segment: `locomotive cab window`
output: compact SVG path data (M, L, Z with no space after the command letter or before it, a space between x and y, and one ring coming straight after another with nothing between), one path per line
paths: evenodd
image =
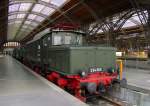
M53 45L62 45L63 43L62 44L63 41L62 42L63 38L62 40L62 36L58 35L55 35L53 38Z
M64 39L65 39L64 43L67 44L71 44L71 36L67 35L66 35Z
M82 34L77 34L73 32L66 32L68 33L64 32L56 32L52 33L52 45L82 45Z

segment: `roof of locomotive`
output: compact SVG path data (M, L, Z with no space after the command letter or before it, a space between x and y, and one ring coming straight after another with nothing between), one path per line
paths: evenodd
M55 29L51 30L47 29L37 34L33 39L33 40L30 41L26 43L29 44L42 38L44 38L44 36L47 36L45 35L50 34L54 32L71 32L85 35L85 34L83 31L79 30L65 30Z

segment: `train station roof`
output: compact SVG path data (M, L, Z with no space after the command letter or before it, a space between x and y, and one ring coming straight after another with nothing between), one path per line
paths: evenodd
M8 18L8 40L12 40L13 39L18 41L25 37L27 35L34 29L39 25L45 20L49 20L48 17L52 14L59 8L67 2L67 0L11 0L9 1Z
M84 26L87 25L91 24L93 22L98 20L102 20L107 17L116 14L120 13L124 11L128 11L128 10L133 8L133 6L131 2L133 0L1 0L0 3L0 12L2 13L0 16L0 39L1 37L0 42L1 43L8 41L15 41L26 42L29 40L33 39L33 38L36 34L49 27L52 23L63 22L67 20L67 21L75 23L78 23ZM124 24L124 27L128 27L131 26L140 25L140 21L138 18L136 13L133 17ZM142 0L137 0L143 5L147 4L149 3L145 1L147 0L140 1Z

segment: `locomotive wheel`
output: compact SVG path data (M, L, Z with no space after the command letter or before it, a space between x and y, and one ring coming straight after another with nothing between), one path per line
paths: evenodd
M104 93L106 91L105 86L103 83L100 83L98 87L98 90L100 93Z

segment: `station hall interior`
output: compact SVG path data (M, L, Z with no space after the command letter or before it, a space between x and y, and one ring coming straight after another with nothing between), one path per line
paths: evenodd
M0 0L0 106L117 106L150 106L150 0Z

